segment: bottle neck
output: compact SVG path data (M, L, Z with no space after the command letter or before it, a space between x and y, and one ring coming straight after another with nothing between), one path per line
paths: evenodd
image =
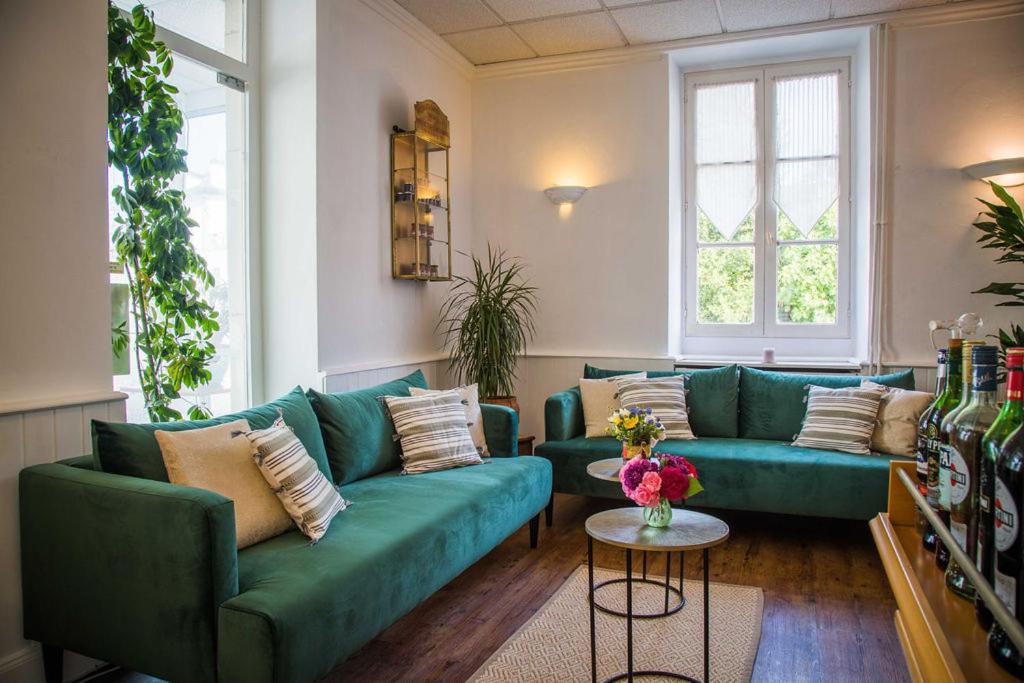
M972 368L970 388L970 405L997 405L997 392L996 365L979 365Z
M936 381L936 385L934 393L936 397L941 394L945 389L947 376L947 366L945 362L940 362L937 366Z

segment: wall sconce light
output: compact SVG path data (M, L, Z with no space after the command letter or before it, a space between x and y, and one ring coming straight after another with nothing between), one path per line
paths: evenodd
M964 174L975 179L986 181L991 181L1003 186L1013 186L1024 185L1024 157L1018 157L991 161L971 165L962 169Z
M554 186L544 190L545 195L555 204L560 206L573 204L580 199L587 190L587 188L582 186Z

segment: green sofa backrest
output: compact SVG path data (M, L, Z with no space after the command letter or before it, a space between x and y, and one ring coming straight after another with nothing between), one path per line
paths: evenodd
M317 418L301 388L297 387L286 395L272 402L227 415L205 420L187 420L175 422L142 424L108 422L99 420L92 420L93 457L97 469L105 472L167 482L168 478L159 446L154 435L155 430L182 431L206 427L245 418L253 430L270 427L280 413L286 424L290 426L325 476L331 481L331 472Z
M687 402L691 427L698 437L715 437L734 438L738 436L737 420L738 406L738 369L735 364L718 368L677 371L647 371L647 375L652 378L669 376L682 375L686 378ZM584 369L584 379L601 379L636 372L635 370L611 370L594 367L587 364Z
M913 390L915 386L912 369L884 375L867 376L843 374L808 374L768 371L745 367L740 367L739 390L739 434L740 438L774 440L793 440L800 430L806 410L806 400L809 385L837 388L859 386L862 380L867 379L882 385Z
M400 467L400 444L394 439L395 431L390 415L382 401L382 396L409 396L411 387L427 388L426 378L419 369L405 377L369 388L343 393L322 393L310 390L306 393L319 420L327 458L336 484L346 484L376 474Z

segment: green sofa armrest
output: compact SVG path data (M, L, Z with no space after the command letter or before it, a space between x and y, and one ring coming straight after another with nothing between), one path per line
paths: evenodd
M21 470L19 486L24 637L108 661L168 680L216 681L216 618L221 603L239 592L233 501L211 491L84 469L63 464L44 464Z
M579 388L574 387L552 395L545 400L545 441L564 441L583 434L585 430L581 396Z
M518 440L519 416L513 409L500 405L481 403L481 409L483 418L485 437L490 455L494 457L508 457L518 455Z

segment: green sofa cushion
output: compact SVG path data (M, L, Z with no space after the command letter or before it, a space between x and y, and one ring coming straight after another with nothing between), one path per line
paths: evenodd
M401 466L399 443L394 439L395 431L393 423L381 399L384 396L409 396L411 387L427 388L426 378L419 369L403 378L369 388L343 393L320 393L310 389L307 395L319 420L328 460L336 483L343 484L351 482Z
M764 511L778 513L867 520L886 509L890 460L910 460L886 454L861 455L794 447L785 442L739 439L704 438L695 440L669 440L658 444L657 451L686 456L696 467L705 491L688 502L687 506ZM619 443L609 438L589 439L580 436L566 441L548 441L536 447L537 454L552 461L555 491L560 492L625 500L619 483L600 480L586 474L586 465L596 460L618 456L621 451Z
M834 388L858 386L864 378L886 386L913 390L915 386L912 369L884 375L868 376L841 374L808 374L767 371L741 366L739 386L739 436L743 438L793 441L800 430L806 410L807 386L812 385Z
M325 476L333 482L317 418L301 388L296 386L291 392L272 402L231 414L205 420L188 420L175 422L139 424L109 422L98 420L92 420L93 453L97 469L106 472L166 482L168 478L159 446L154 435L155 430L180 431L201 428L245 418L253 429L262 429L271 426L280 410L286 424L290 426Z
M677 371L646 371L651 378L679 375L686 377L687 405L691 427L698 437L738 437L737 415L738 407L739 373L736 364L717 368ZM601 379L636 372L631 370L611 370L593 367L587 364L584 369L584 379Z
M239 551L239 594L222 605L219 618L219 681L316 681L380 632L466 569L546 507L551 491L551 466L544 458L526 456L494 459L485 464L405 477L394 470L343 486L341 492L353 505L335 519L326 535L314 546L295 531Z

